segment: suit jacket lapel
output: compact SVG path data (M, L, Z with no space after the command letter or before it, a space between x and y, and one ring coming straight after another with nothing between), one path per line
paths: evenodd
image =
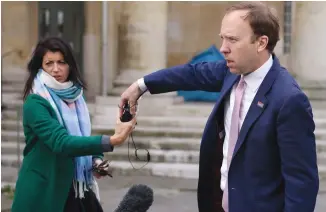
M277 76L278 75L280 66L277 57L273 57L274 61L272 66L270 70L267 74L258 90L258 91L252 102L244 121L242 125L236 145L233 153L233 157L234 157L244 142L247 135L247 134L252 126L259 117L263 112L267 106L268 104L268 100L266 97L267 92L269 91Z
M232 74L225 80L224 85L220 93L220 95L214 107L212 114L216 114L217 111L219 107L224 101L224 99L226 96L231 90L234 84L240 79L240 75L234 75Z

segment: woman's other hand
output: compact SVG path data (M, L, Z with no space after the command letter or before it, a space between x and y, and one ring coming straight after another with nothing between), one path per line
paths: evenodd
M107 161L103 162L103 160L98 158L94 161L94 165L92 166L97 166L95 167L100 168L109 173L107 174L112 177L112 171L113 171L111 167L110 169L109 162ZM101 177L105 177L99 173L95 171L93 171L93 175L98 179L103 178Z

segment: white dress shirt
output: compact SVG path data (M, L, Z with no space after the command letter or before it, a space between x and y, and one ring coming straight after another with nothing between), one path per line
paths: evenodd
M270 55L269 59L259 68L255 71L243 77L245 81L246 86L241 104L240 119L240 130L242 125L251 104L263 80L272 66L273 62L272 55ZM231 121L232 114L235 98L235 89L237 85L236 83L232 89L230 96L227 96L225 103L224 119L225 135L223 147L223 159L221 169L220 168L221 174L221 179L220 186L223 192L225 187L228 174L227 165L227 154ZM148 89L144 82L144 78L138 79L138 85L141 91L144 92Z
M255 71L243 77L246 85L241 103L240 117L239 122L240 129L245 119L246 115L255 96L263 80L272 66L273 62L272 56L270 56L268 60L259 68ZM226 180L228 175L227 164L228 146L229 142L230 132L231 121L234 104L235 98L235 91L237 84L237 82L233 87L230 95L226 97L224 113L224 120L225 136L223 146L223 159L221 169L220 168L221 174L221 180L220 185L222 192L224 189L226 184Z

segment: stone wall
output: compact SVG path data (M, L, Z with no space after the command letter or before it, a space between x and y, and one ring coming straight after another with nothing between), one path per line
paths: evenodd
M167 49L167 66L172 66L188 62L194 55L213 44L218 48L221 46L221 41L218 35L220 31L221 24L226 8L237 2L169 2L168 12ZM268 2L266 3L276 9L280 19L281 29L281 39L283 34L283 2ZM278 55L282 55L282 40L281 40L275 50Z
M326 81L326 58L325 54L326 44L326 29L325 25L326 17L326 2L295 2L295 15L292 40L291 63L293 71L299 78L307 80L311 80Z
M159 69L188 62L195 54L213 44L220 48L219 30L221 22L226 8L235 2L109 2L109 15L108 20L109 26L108 63L108 84L112 85L116 79L128 79L132 81L145 74ZM323 39L326 35L326 31L321 25L326 19L326 2L295 2L291 55L283 55L283 23L284 7L283 2L267 2L278 11L281 27L281 38L275 50L283 65L288 66L289 57L291 69L294 73L302 78L311 79L326 80L326 75L324 71L326 64L323 56L326 43ZM2 60L3 71L4 75L7 66L18 66L25 69L30 54L38 39L38 2L2 2L2 55L12 51L17 51L21 54L11 53ZM102 60L101 51L103 47L101 34L102 8L101 2L85 2L85 14L84 57L85 77L89 85L89 96L100 95L102 82Z
M25 69L28 58L32 51L34 45L37 40L37 3L35 2L20 1L14 2L6 1L1 3L1 18L2 16L1 33L2 43L1 47L2 61L2 67L4 72L7 67L17 66Z

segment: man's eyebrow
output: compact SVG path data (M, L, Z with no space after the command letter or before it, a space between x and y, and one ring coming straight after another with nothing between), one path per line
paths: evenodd
M238 39L238 37L237 36L227 35L222 35L220 32L219 36L222 38L223 37L230 39Z

